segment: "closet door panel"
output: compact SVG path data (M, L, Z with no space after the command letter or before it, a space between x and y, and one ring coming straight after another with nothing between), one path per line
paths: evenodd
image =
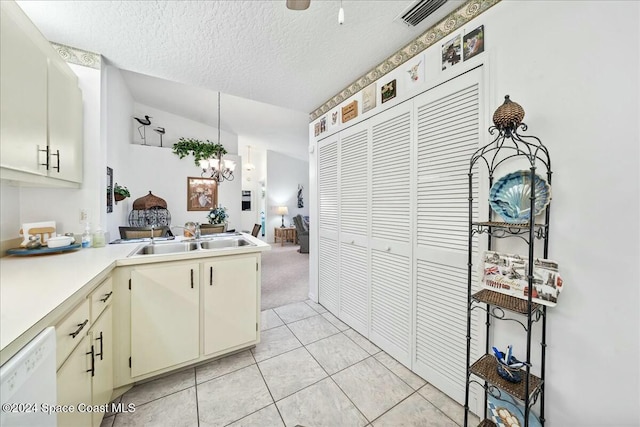
M340 193L340 233L348 238L359 236L366 237L368 232L370 207L368 190L369 186L369 144L370 136L369 123L365 122L341 132L340 137L340 177L339 181Z
M339 266L340 276L340 314L339 318L361 334L365 336L369 336L369 283L368 258L368 248L350 243L341 242L340 247L340 255Z
M405 365L410 366L411 360L412 279L411 274L411 264L413 201L412 166L413 107L411 102L406 102L380 114L371 120L371 204L370 263L371 267L370 340Z
M459 402L464 402L466 363L467 269L468 230L468 178L470 157L479 147L480 123L480 70L475 70L448 82L416 98L416 213L415 276L416 284L415 343L414 370L435 386ZM473 182L474 214L477 214L478 182ZM478 246L474 239L474 250Z
M401 255L389 252L371 249L371 315L370 340L406 366L410 366L411 302L411 277L410 270L411 260L410 256Z
M338 249L338 235L339 215L338 203L339 199L338 176L339 163L338 142L338 136L332 136L318 143L318 217L319 230L318 253L318 297L321 304L335 315L339 314L339 276L337 267L339 258Z
M339 318L364 336L369 336L369 295L368 242L369 220L370 215L369 190L370 171L369 162L370 126L368 122L363 122L341 132L340 137L340 173L339 177L340 199L339 203L340 217L340 256L339 263L340 285L340 307Z
M386 241L392 241L409 244L411 237L411 213L412 209L411 190L411 169L412 107L411 103L407 102L387 111L372 119L371 182L371 238Z

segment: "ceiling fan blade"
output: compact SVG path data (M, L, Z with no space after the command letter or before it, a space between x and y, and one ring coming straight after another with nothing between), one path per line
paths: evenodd
M293 10L305 10L309 7L310 3L310 0L286 0L286 5L288 9Z

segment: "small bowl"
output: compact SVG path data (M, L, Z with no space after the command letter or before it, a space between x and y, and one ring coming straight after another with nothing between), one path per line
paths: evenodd
M54 248L68 246L71 244L72 240L73 239L69 236L59 236L55 237L50 237L47 241L47 246L50 248Z

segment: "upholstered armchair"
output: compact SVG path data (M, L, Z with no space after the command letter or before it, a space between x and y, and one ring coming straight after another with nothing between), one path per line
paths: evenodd
M297 215L293 217L293 218L296 229L298 241L300 245L299 253L309 253L309 231L305 226L301 215Z

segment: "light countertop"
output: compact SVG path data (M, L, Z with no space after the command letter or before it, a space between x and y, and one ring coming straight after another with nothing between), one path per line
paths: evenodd
M59 253L31 256L7 256L0 259L0 349L3 363L10 357L9 353L16 353L15 341L26 344L32 335L37 335L38 330L44 323L57 321L56 317L71 309L117 266L143 264L197 258L221 256L263 251L271 249L269 245L245 233L243 237L257 245L217 250L195 251L173 254L137 256L127 257L146 243L132 243L108 245L102 248L91 248Z

